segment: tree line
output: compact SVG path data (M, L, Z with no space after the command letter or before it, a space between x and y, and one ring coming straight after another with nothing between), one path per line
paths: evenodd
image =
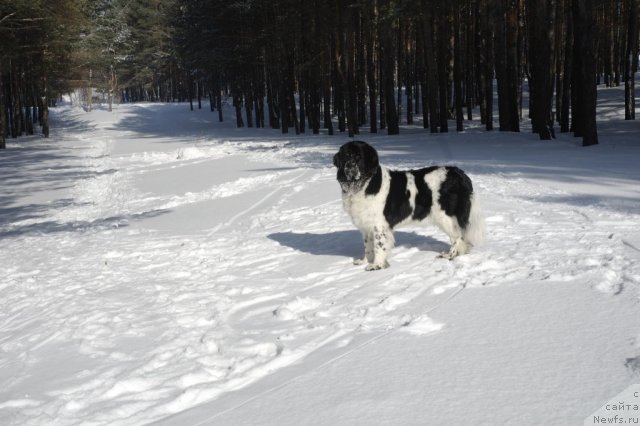
M78 6L73 0L50 2L43 0L19 1L0 0L0 148L5 148L6 136L16 137L25 134L34 134L34 126L40 126L42 134L46 137L49 133L48 114L48 107L60 92L68 89L66 82L71 62L69 58L70 50L78 35L77 26Z
M449 132L450 122L460 132L476 113L487 130L519 131L522 120L531 119L531 128L542 140L554 137L555 131L574 133L586 146L598 143L596 123L596 84L625 87L625 119L635 119L635 74L638 69L638 0L254 0L234 1L212 0L66 0L66 19L77 16L61 33L60 11L42 0L25 2L25 10L14 10L0 2L0 68L2 115L0 137L27 131L25 109L44 110L54 94L73 86L88 90L89 106L93 87L120 101L188 101L201 107L204 98L223 120L223 102L233 103L237 127L272 127L284 132L345 132L351 137L365 131L398 134L402 123L412 124L417 117L430 132ZM67 40L75 30L77 37L55 60L44 65L53 48L40 49L44 40ZM28 44L33 45L31 57L19 53ZM11 43L5 43L5 34L11 34ZM20 42L21 33L30 43ZM66 73L68 78L51 78Z
M154 96L139 100L172 100L170 96L159 97L159 87L173 84L179 86L187 82L175 53L170 18L175 2L171 0L53 0L0 0L0 148L6 148L6 138L33 134L38 128L46 138L49 133L48 110L61 96L74 90L81 90L89 110L96 90L108 99L109 108L114 100L120 101L126 91L143 87L154 92Z

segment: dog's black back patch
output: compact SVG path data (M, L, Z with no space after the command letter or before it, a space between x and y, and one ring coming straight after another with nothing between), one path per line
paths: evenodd
M463 171L456 167L446 166L447 174L445 180L441 183L439 202L440 206L448 216L455 216L458 221L459 226L464 229L468 226L471 207L471 195L473 191L471 180Z
M412 211L410 200L410 194L407 188L407 176L405 172L389 171L390 177L390 186L384 209L384 215L391 229L411 215Z
M424 220L430 213L433 200L432 192L426 183L425 178L426 175L438 169L438 167L430 167L411 171L414 177L417 190L415 201L415 206L413 214L413 219L419 221Z

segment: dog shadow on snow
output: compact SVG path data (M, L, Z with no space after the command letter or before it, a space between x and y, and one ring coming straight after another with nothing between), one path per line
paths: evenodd
M269 234L267 237L283 246L290 247L296 250L314 255L329 255L356 258L362 257L364 250L361 233L355 230L339 231L319 234L309 233L304 233L286 232ZM446 243L428 236L424 236L413 232L394 232L396 242L395 247L415 247L422 251L430 251L439 253L447 251L450 246Z

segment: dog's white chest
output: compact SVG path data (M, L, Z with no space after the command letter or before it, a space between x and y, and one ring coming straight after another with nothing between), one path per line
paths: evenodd
M375 221L377 215L375 209L373 208L373 201L371 196L366 196L361 192L354 195L343 196L343 205L345 210L351 218L355 226L361 230L370 228Z
M363 189L354 194L343 194L342 200L344 209L348 213L356 227L362 231L372 229L381 225L384 221L384 208L388 191L389 182L387 170L383 169L384 176L382 180L382 186L377 194L367 195L365 190Z

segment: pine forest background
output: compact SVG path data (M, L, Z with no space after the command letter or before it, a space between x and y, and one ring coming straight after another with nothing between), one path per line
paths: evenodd
M639 0L360 0L253 0L239 1L199 0L0 0L0 148L6 148L6 138L41 132L46 137L49 132L48 108L56 103L62 94L80 92L87 110L98 96L110 106L114 102L189 102L191 108L211 108L223 121L224 103L234 106L237 127L269 127L295 133L344 132L352 137L362 131L398 134L402 123L421 123L431 133L465 129L465 120L479 118L487 130L520 131L522 121L531 119L531 129L542 139L552 139L556 131L574 133L585 146L597 144L596 111L597 85L625 86L625 119L635 119L635 74L638 70L639 38Z

